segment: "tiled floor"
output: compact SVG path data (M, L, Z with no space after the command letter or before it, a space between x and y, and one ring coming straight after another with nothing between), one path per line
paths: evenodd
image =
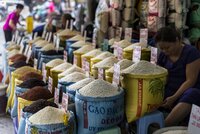
M11 118L9 116L5 115L6 116L0 116L0 134L14 134L14 129Z

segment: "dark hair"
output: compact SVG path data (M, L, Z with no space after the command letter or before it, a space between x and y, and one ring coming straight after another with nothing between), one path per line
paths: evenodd
M178 32L175 28L169 27L164 27L160 29L159 29L154 38L156 43L158 42L162 42L160 41L165 42L176 42L177 38L180 40L181 40L181 36L179 32L179 30Z
M16 9L23 9L24 7L25 6L21 4L17 4L16 7Z

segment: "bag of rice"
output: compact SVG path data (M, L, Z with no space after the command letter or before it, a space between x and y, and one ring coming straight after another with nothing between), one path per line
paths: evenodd
M63 82L74 83L86 78L87 78L85 74L78 72L74 72L70 74L65 76L66 77L61 78L60 81L61 82Z
M48 44L46 45L40 49L42 50L40 51L44 51L55 50L55 46L52 44Z
M78 134L93 134L115 125L119 123L123 120L124 116L124 92L121 88L116 87L109 83L105 81L99 79L93 81L82 88L76 91L75 103L76 111L78 126Z
M118 61L119 60L114 57L109 57L93 65L93 68L100 68L107 69L113 66L115 62L116 64Z
M76 42L71 45L71 47L76 48L80 48L86 45L91 45L92 47L92 43L88 42L86 42L83 40Z
M77 35L73 37L68 39L68 41L84 41L84 37L80 35Z

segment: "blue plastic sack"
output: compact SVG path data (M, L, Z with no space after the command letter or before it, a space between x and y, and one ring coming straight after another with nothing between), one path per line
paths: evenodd
M19 124L18 130L18 134L25 134L26 121L32 114L33 113L25 112L22 110L21 114L21 118Z
M82 96L79 92L77 89L75 99L76 114L78 125L78 134L94 134L107 128L112 127L118 124L123 120L124 116L124 92L122 89L121 93L115 96L111 97L104 97L100 98L88 97Z

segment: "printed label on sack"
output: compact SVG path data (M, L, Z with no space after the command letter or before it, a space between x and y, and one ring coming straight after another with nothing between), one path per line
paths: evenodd
M154 47L151 47L151 63L156 64L157 62L158 53L158 49Z
M27 55L26 63L29 63L30 57L31 59L32 49L30 47Z
M64 93L63 92L62 101L62 110L63 108L66 112L68 109L68 94Z
M34 60L34 69L38 70L37 69L37 65L38 61L35 57Z
M112 84L116 86L118 86L120 82L120 65L118 64L114 64L114 68L113 79Z
M46 64L44 63L42 63L42 70L43 80L46 84L46 75L47 73L46 68Z
M45 38L46 42L47 40L48 42L49 32L47 32Z
M131 42L132 36L132 28L126 28L125 31L125 38L124 36L125 40L126 40L130 42Z
M198 107L198 106L193 104L192 107L192 108L189 121L188 129L188 133L191 134L199 134L200 130L200 107Z
M122 27L117 27L116 32L116 40L119 41L121 40L122 34Z
M149 0L148 4L149 14L153 15L158 16L159 2L158 0Z
M136 115L137 117L141 117L142 109L142 104L143 96L142 98L143 94L143 79L139 79L138 82L138 99L137 103L138 103L137 107L137 111Z
M143 47L147 47L148 39L148 29L144 28L146 29L140 29L140 43L141 43L145 46Z
M52 36L52 32L49 33L48 41L50 44Z
M49 76L48 83L48 89L52 94L53 92L53 79L50 77Z
M123 49L121 47L117 47L117 54L118 60L122 60L123 58Z
M54 97L54 104L55 102L58 106L59 102L59 89L57 88L55 88Z
M68 56L67 58L67 52L68 51L64 50L64 62L67 62L68 58L67 60Z
M140 46L134 46L133 53L132 61L135 63L140 61L141 57L141 53L142 47Z
M102 68L98 68L98 79L100 79L104 80L104 69Z
M74 55L73 62L74 65L77 65L77 57L78 56Z
M60 38L57 38L56 41L56 49L58 52L60 45Z
M90 64L87 60L85 63L85 68L86 76L89 77L90 77Z

